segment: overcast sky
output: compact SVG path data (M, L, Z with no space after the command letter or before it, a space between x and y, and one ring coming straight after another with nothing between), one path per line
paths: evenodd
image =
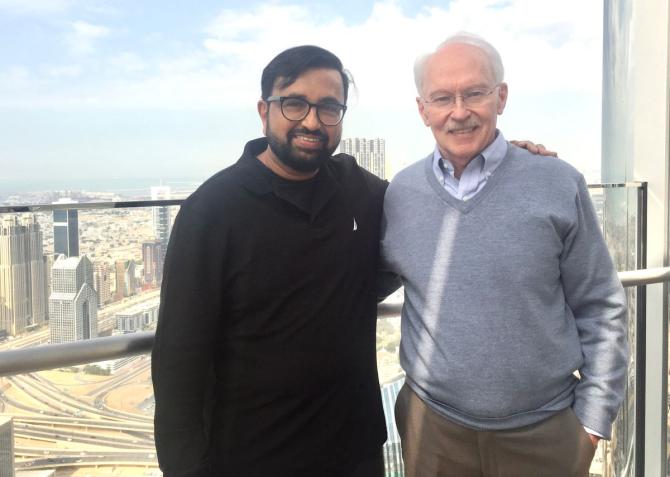
M427 155L434 146L430 131L424 127L416 111L412 66L416 56L432 49L448 35L462 29L484 36L501 51L510 92L506 110L498 124L508 140L528 138L548 145L586 174L589 181L599 181L602 59L602 2L597 0L460 0L435 2L338 0L334 1L247 1L71 0L0 0L0 180L113 178L202 179L237 160L246 141L262 134L256 111L262 67L283 49L300 44L318 44L336 53L352 73L357 86L345 119L343 137L385 137L392 172Z

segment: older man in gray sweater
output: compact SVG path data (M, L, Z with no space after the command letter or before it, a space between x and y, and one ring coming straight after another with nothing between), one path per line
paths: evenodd
M458 476L586 476L599 438L610 438L612 424L622 400L628 362L625 296L604 243L583 176L564 161L542 159L508 143L496 126L497 115L504 111L508 91L499 54L490 44L475 35L462 34L449 38L433 53L416 61L415 74L419 96L416 101L424 123L431 128L437 144L433 153L396 175L385 196L382 252L387 267L401 277L405 287L400 358L407 377L396 404L396 415L408 477Z

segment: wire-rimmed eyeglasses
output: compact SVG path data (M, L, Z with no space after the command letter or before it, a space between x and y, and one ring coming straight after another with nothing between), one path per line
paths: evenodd
M308 115L312 107L315 108L317 117L322 124L326 126L334 126L340 123L348 106L335 102L312 103L301 98L290 96L270 96L265 101L269 103L279 101L282 114L288 121L301 121Z
M488 98L500 85L499 83L490 89L482 88L476 88L467 90L460 94L452 94L446 93L437 95L433 98L429 99L421 98L423 102L437 108L448 110L452 109L456 107L457 99L460 98L463 107L474 107L482 105Z

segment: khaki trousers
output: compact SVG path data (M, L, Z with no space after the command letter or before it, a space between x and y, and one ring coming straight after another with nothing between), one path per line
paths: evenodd
M596 449L570 407L546 420L530 426L505 431L478 431L456 424L430 408L405 384L402 388L396 401L395 412L397 427L402 440L402 452L405 465L405 477L588 477L590 464Z

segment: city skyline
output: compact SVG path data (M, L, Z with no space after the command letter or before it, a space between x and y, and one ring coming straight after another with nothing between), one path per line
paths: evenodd
M246 140L262 135L255 105L260 93L260 71L281 49L303 43L316 43L336 52L355 79L344 124L344 137L385 137L390 177L401 168L427 155L434 148L430 132L423 126L416 111L412 64L417 55L432 49L450 33L463 29L483 34L502 51L511 97L499 124L506 137L543 142L585 173L590 183L599 181L602 59L602 5L598 2L533 2L529 0L456 0L430 3L394 0L338 3L293 1L227 2L225 8L212 1L203 1L184 10L155 1L106 3L71 0L0 0L0 129L5 133L0 144L0 163L4 182L50 181L67 184L133 178L202 180L236 161Z

